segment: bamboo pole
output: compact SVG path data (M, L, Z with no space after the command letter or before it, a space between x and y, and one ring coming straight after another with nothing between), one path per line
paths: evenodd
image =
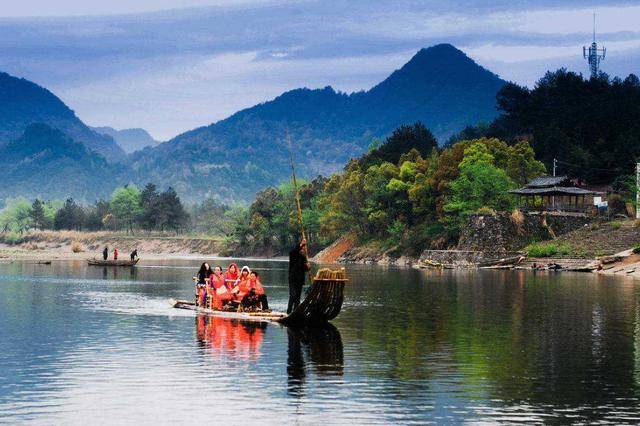
M297 212L298 219L301 232L302 239L306 240L307 243L304 248L305 255L307 259L307 262L309 262L309 258L308 247L309 242L306 237L303 220L300 198L295 171L292 146L291 139L287 129L286 136L288 145L290 161L290 164L292 172L292 179L294 187ZM313 283L311 269L309 266L308 274L310 283Z

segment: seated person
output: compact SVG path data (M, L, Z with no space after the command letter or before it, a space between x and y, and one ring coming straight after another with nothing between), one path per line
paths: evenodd
M240 280L238 296L240 298L243 309L255 309L255 308L266 311L269 310L267 298L263 287L261 284L258 273L251 271L248 280Z
M196 302L198 305L203 307L206 306L207 292L207 285L209 281L209 278L212 273L211 269L208 263L204 262L201 266L195 279L196 283Z
M237 285L239 276L238 266L234 263L231 263L228 267L228 269L224 276L225 280L225 284L230 291Z
M225 282L225 276L222 272L222 268L220 266L216 266L213 271L213 273L210 277L209 289L209 293L211 296L211 307L218 310L222 309L227 303L233 299L233 296L231 292L228 288Z
M234 295L234 299L240 303L245 294L242 289L247 287L249 280L251 271L249 267L245 265L242 268L239 276L232 291Z

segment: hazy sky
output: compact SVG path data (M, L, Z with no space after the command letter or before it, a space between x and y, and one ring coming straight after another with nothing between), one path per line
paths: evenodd
M445 41L454 44L484 66L507 79L531 86L548 69L564 67L587 73L587 64L582 58L582 45L591 42L592 13L597 12L598 39L608 48L603 70L613 75L640 74L640 2L523 0L467 1L415 1L239 0L113 0L107 1L55 0L23 0L0 7L0 70L35 81L57 93L87 124L144 128L163 141L186 130L222 119L239 109L268 100L291 88L332 86L341 91L366 90L410 59L418 49Z

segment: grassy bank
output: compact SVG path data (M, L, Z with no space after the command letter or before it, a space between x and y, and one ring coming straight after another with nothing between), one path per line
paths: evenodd
M640 243L640 222L635 220L621 220L608 222L594 222L582 228L563 235L554 240L532 243L523 249L531 257L560 257L593 258L606 255L610 255L633 248Z
M106 245L111 250L117 248L123 256L127 256L130 251L137 248L142 258L155 257L207 256L227 254L225 241L219 237L192 235L174 235L159 233L145 233L133 234L105 232L49 231L31 231L19 235L8 233L0 234L0 256L7 258L51 258L55 259L72 258L83 258L99 256Z

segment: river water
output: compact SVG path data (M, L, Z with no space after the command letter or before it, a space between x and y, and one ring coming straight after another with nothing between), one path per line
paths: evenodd
M335 424L502 422L514 423L567 422L640 423L640 284L630 279L583 274L512 271L425 271L368 266L350 266L344 309L329 328L299 331L275 325L254 325L196 316L192 312L171 309L169 298L192 298L191 280L200 262L186 261L148 261L131 270L87 266L82 262L55 262L49 266L17 262L0 264L0 423L74 424L169 423L201 422ZM260 271L273 309L284 310L287 301L286 262L244 261Z

